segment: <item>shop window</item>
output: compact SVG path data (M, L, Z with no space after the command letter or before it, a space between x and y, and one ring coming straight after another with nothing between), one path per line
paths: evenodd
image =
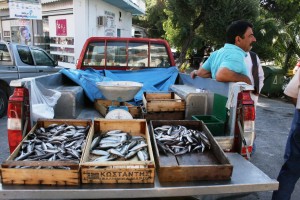
M49 28L49 22L48 17L43 17L43 19L41 20L37 20L36 23L36 28L34 31L34 46L37 46L43 49L49 53L50 53L50 45Z

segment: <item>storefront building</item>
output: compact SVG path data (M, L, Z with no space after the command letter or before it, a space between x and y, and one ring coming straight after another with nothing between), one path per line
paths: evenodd
M41 0L42 12L42 20L34 20L10 18L9 9L9 5L7 0L0 0L0 40L27 44L41 47L50 53L54 58L58 60L60 65L65 67L74 68L82 47L86 39L93 36L106 37L132 37L132 16L145 14L145 0Z

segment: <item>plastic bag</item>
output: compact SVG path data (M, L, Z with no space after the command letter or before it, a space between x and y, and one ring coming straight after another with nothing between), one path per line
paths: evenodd
M33 121L37 121L38 118L54 119L54 107L56 104L61 95L61 92L54 90L45 88L43 85L35 81L35 79L31 79L30 84L30 95L31 99L32 113L31 117Z

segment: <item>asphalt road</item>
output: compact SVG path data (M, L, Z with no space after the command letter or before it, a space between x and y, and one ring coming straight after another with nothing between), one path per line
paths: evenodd
M294 111L294 106L291 104L281 99L271 99L263 97L260 97L257 107L256 124L256 152L251 158L251 162L263 171L271 178L276 179L281 167L283 163L283 157L285 146L291 123ZM9 156L9 154L7 139L7 130L6 126L7 118L5 117L0 120L0 164ZM243 194L234 197L218 198L224 200L270 200L271 198L272 192L257 192L259 193ZM300 200L300 181L298 181L291 200ZM211 197L194 197L194 199L209 200ZM175 199L173 198L163 198L166 199ZM247 173L247 169L245 169L245 173ZM178 198L181 199L186 199L188 198Z

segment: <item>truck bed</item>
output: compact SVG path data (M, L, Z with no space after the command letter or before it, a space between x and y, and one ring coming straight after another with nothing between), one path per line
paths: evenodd
M216 195L232 195L241 193L245 193L277 190L279 185L277 181L272 179L246 159L237 153L225 153L233 167L233 172L231 180L223 181L204 181L182 182L173 182L163 183L158 180L157 175L153 184L82 184L78 186L56 186L34 185L4 185L0 184L0 199L33 199L105 199L112 198L116 199L133 198L162 197L189 196L204 196L208 195L213 198ZM53 75L41 77L36 79L40 84L47 85L47 88L54 89L61 86L72 87L80 87L71 82L59 73ZM207 90L226 95L228 94L228 85L221 83L216 84L211 80L206 79L202 81L199 77L199 80L195 80L193 84L197 84L197 88L202 88L201 86L205 85ZM80 111L76 119L92 119L102 117L93 107L93 103L87 101ZM231 146L233 138L231 129L229 135L224 137L216 138L222 148L227 145ZM14 82L14 86L19 87L24 85L23 81L18 80ZM233 115L229 118L229 123L234 124L235 114L233 111ZM182 75L182 78L188 79L188 75ZM192 86L192 84L186 84L187 80L184 84ZM237 105L233 105L232 110ZM186 87L182 90L186 91ZM68 110L74 110L72 108Z
M55 186L33 185L4 185L0 184L0 199L22 199L86 199L104 199L113 198L117 199L132 198L165 197L188 196L223 195L232 195L242 193L256 192L278 190L278 182L275 180L270 178L263 172L237 153L226 153L230 161L234 166L231 180L225 181L204 181L182 182L176 183L172 182L166 183L168 182L161 183L156 176L154 184L83 184L79 186Z

